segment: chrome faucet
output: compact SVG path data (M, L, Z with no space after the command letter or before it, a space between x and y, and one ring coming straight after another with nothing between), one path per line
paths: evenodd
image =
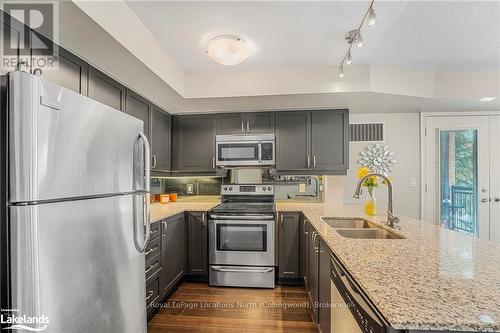
M388 201L387 220L386 225L392 228L397 229L401 229L399 224L400 220L398 217L394 216L393 207L393 190L392 183L388 177L379 173L369 173L359 180L356 189L355 193L353 197L359 200L362 189L362 185L365 180L370 177L375 176L380 177L384 179L388 187Z

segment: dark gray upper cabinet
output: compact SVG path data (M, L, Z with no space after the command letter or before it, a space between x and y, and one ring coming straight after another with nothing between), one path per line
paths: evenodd
M286 112L276 112L276 162L278 170L301 170L308 168L308 155L310 160L309 150L310 130L310 111L288 111Z
M321 239L320 243L319 264L319 284L318 299L320 304L331 304L331 284L330 273L331 269L330 262L330 254L329 249L325 243ZM323 307L323 306L318 309L320 332L331 332L331 309L328 307Z
M0 69L0 74L6 74L9 70L14 70L16 65L22 60L28 62L20 68L23 70L30 71L31 69L28 64L31 51L30 40L31 34L26 34L24 24L11 17L5 12L0 10L0 44L1 42L0 48L2 51L2 62L8 61L8 65L6 70Z
M140 96L133 92L127 89L126 97L125 112L143 121L144 125L144 133L149 139L151 138L150 133L150 126L151 106L149 102Z
M245 113L245 122L244 126L247 134L270 133L274 133L275 122L274 121L275 117L274 112L252 112L250 113Z
M215 140L216 126L215 115L208 114L198 115L178 116L174 117L173 122L172 153L172 162L173 170L179 172L192 172L215 173Z
M31 57L35 60L46 56L39 50L44 49L49 50L56 58L52 66L47 65L41 68L42 70L43 77L64 87L84 95L87 95L87 84L88 66L86 62L69 52L63 48L56 45L51 41L45 37L35 32L31 32ZM37 65L38 61L33 61L33 66L32 71L38 68Z
M348 167L348 153L349 149L348 134L348 110L325 110L276 112L277 156L277 171L283 173L293 173L300 172L304 174L346 174Z
M217 134L244 134L245 132L244 121L242 117L242 113L225 113L216 115L217 127Z
M299 252L299 232L300 228L299 221L299 212L285 212L279 214L279 235L278 239L279 243L279 256L278 260L279 278L300 278L300 266L299 261L300 257Z
M153 107L151 115L152 116L151 133L151 149L153 158L152 167L155 171L170 171L171 169L171 116L159 108Z
M186 239L184 214L179 214L157 223L162 223L162 232L161 237L162 253L161 251L163 266L160 275L160 298L163 298L180 280L184 274L185 270L185 243Z
M318 300L319 272L319 235L315 232L313 227L309 225L309 230L312 232L309 232L308 253L308 288L307 290L309 294L310 300L312 304L317 304ZM315 322L318 322L318 311L317 307L313 306L313 318Z
M108 76L91 66L89 68L88 91L88 96L102 103L119 110L125 111L126 88Z
M208 243L207 212L187 212L187 241L188 245L187 266L187 274L191 275L208 276Z
M217 123L217 134L249 134L270 133L274 133L274 112L248 112L246 113L226 113L216 115Z
M311 137L312 166L314 169L325 170L338 170L340 171L348 169L348 149L349 145L348 140L348 110L327 110L325 111L315 111L311 112L312 138Z

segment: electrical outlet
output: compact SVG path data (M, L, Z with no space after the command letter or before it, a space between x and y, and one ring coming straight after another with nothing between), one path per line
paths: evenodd
M409 179L409 187L411 188L415 188L417 184L417 182L415 178L411 177Z

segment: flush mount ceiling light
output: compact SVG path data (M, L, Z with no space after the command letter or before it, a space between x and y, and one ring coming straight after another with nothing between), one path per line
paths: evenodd
M239 64L246 60L249 55L250 51L249 45L245 41L240 38L236 36L219 36L214 38L210 41L206 50L207 55L213 60L218 63L223 65L230 66Z
M494 96L490 97L486 97L480 98L480 102L488 102L492 101L496 99L496 97L492 97Z
M374 0L371 0L369 6L362 19L362 20L357 29L352 30L346 33L345 39L349 45L348 49L340 64L338 73L339 77L344 77L344 64L348 65L352 64L352 60L351 49L354 44L359 48L364 47L364 41L361 34L361 29L364 23L367 22L368 26L372 26L376 24L376 14L373 7Z

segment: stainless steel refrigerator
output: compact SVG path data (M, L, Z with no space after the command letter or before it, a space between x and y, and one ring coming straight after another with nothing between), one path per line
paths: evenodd
M5 310L10 310L10 316L47 318L38 324L22 324L27 327L54 333L89 332L146 332L145 257L143 252L149 237L149 144L143 133L143 122L131 116L36 76L16 70L3 78L2 99L2 127L4 165L2 187L7 202L2 230L2 270L8 272L2 276L2 308L8 303L9 309L2 309L6 318Z

